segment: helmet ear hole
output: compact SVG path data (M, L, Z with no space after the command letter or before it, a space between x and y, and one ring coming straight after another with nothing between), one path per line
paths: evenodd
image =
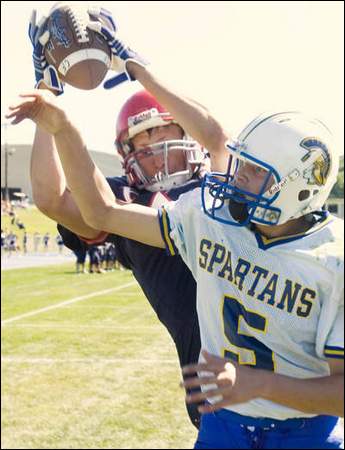
M317 195L319 192L319 190L314 190L313 192L313 196Z
M310 196L310 190L303 190L301 191L300 191L298 195L298 199L299 201L303 201L309 198Z

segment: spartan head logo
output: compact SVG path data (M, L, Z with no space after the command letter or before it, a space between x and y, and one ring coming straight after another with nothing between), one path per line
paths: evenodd
M307 184L311 185L324 186L326 183L327 179L330 169L331 164L330 155L329 151L327 147L323 142L316 138L306 138L299 144L309 152L303 156L302 161L307 161L313 154L315 152L319 153L319 155L312 164L309 168L304 171L303 176L307 180Z

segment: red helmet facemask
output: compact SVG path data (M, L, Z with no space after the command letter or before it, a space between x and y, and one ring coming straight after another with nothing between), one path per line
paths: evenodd
M150 191L168 190L175 186L181 185L190 179L197 170L204 158L204 153L201 147L194 141L190 139L184 134L183 139L177 140L167 140L153 144L144 149L135 151L131 139L138 134L149 129L168 125L176 123L170 113L158 103L152 95L145 91L140 91L129 98L120 111L117 122L116 131L116 139L115 143L118 153L122 160L129 184L141 189L146 189ZM163 168L153 174L149 175L143 166L142 161L144 157L159 156L163 159L164 163ZM177 172L169 171L169 154L174 151L182 151L185 155L185 168Z

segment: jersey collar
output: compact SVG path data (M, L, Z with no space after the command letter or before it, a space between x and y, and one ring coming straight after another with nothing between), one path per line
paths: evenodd
M276 246L291 242L296 240L301 239L314 233L318 231L330 223L333 219L333 218L328 211L322 211L318 212L315 212L314 215L316 219L316 222L308 231L292 235L276 237L274 238L268 238L262 235L257 231L253 232L257 241L259 248L265 250L270 248Z

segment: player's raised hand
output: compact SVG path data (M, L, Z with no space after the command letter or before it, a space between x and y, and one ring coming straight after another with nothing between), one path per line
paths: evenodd
M104 84L104 89L110 89L125 81L135 81L134 77L128 73L126 66L127 62L133 61L144 67L149 63L146 61L117 37L117 26L112 16L111 12L103 8L96 7L92 7L88 9L91 20L88 25L89 28L101 34L108 44L112 54L111 69L118 73L115 77L108 79Z
M261 376L263 371L258 369L255 370L247 366L237 364L226 359L211 354L202 349L202 355L206 362L185 366L182 370L183 375L190 375L198 373L198 376L187 378L179 384L189 390L190 389L204 385L210 385L210 390L203 392L192 393L186 396L186 403L195 403L206 402L208 399L213 398L213 404L205 403L197 409L202 413L207 413L215 411L230 405L245 402L260 396L262 389L263 382Z
M64 110L58 106L56 97L53 93L47 90L37 90L19 95L23 99L15 104L9 106L9 112L4 116L8 119L13 119L11 123L16 125L25 119L30 119L50 134L54 135L63 129L68 122L67 116Z
M47 17L42 16L37 24L37 11L33 9L29 25L28 34L33 47L33 64L34 66L36 83L35 88L39 88L42 84L46 87L51 90L57 95L63 94L63 84L60 80L56 69L47 63L44 53L44 47L49 39L49 32L47 28Z

